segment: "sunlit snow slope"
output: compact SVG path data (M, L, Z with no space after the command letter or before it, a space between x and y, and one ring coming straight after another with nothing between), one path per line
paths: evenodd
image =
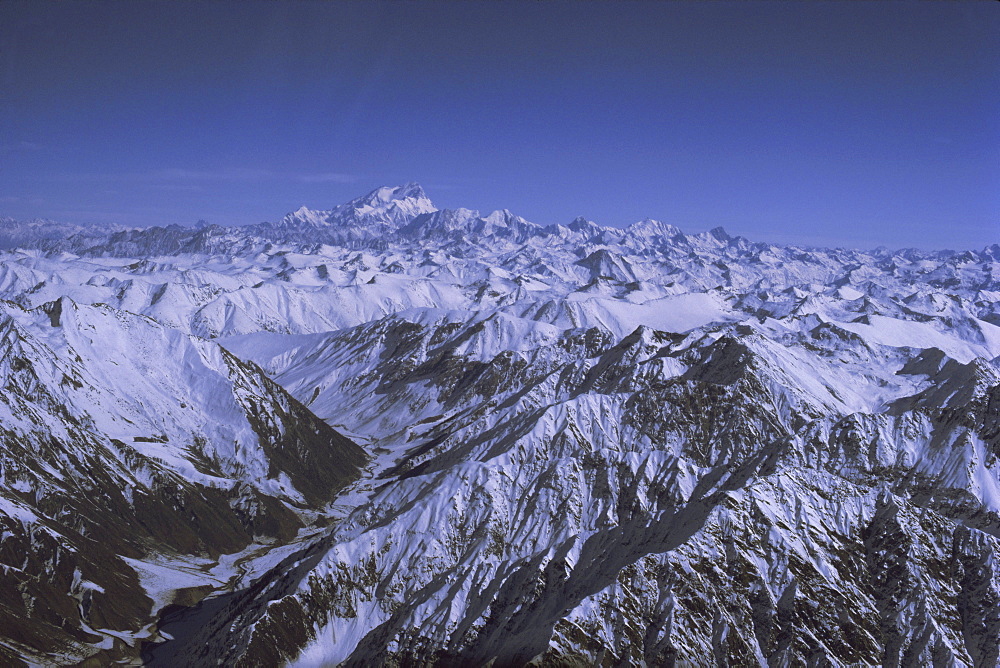
M239 228L56 231L40 223L3 223L22 247L0 254L0 445L2 449L0 654L29 662L137 660L140 650L152 665L834 665L998 665L1000 650L1000 244L978 251L859 251L778 246L731 237L720 228L695 236L653 219L615 230L584 220L544 228L506 211L437 210L418 185L387 187L326 211L300 209L280 221ZM188 605L207 593L211 600L183 624L155 618L167 603Z

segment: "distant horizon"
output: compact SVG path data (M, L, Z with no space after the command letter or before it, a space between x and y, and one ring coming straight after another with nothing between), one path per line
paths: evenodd
M195 224L198 219L225 226L274 221L301 206L325 210L383 185L419 181L439 208L507 209L539 225L565 224L579 216L618 229L648 217L694 232L720 227L751 240L816 247L978 250L1000 241L1000 3L707 3L431 2L313 3L59 2L6 0L0 8L0 217L140 227Z
M753 243L762 243L788 247L818 248L869 251L881 249L893 251L915 249L928 252L965 251L980 251L1000 244L1000 240L975 248L873 245L866 247L831 244L803 241L808 236L800 236L795 240L787 241L775 238L752 237L720 225L702 229L691 229L650 216L633 221L625 225L608 225L583 215L577 216L568 221L544 223L528 219L507 207L488 211L473 209L483 218L497 211L508 210L513 214L543 227L551 225L567 225L578 219L584 219L603 227L624 230L630 226L648 220L652 220L672 225L688 236L706 234L719 229L733 237L742 237ZM72 222L41 217L19 218L6 215L0 210L0 222L5 219L25 223L38 222L82 227L118 225L127 229L144 229L175 226L194 228L198 226L212 226L240 228L260 224L276 223L283 217L294 213L300 208L304 207L313 211L328 211L336 207L364 197L384 187L396 188L405 184L390 184L386 183L372 188L344 201L322 209L305 205L288 211L278 217L230 224L217 223L204 219L188 222L181 221L175 222L128 225L114 222L92 221ZM438 207L432 195L417 182L411 181L405 183L419 185L438 210L470 209L470 207Z

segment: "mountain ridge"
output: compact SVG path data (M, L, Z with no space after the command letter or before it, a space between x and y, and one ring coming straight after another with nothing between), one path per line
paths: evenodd
M996 251L829 250L755 242L717 230L692 234L650 218L619 230L577 219L566 225L538 226L507 211L437 210L418 186L383 187L324 213L304 210L254 228L163 228L39 242L0 252L0 453L0 523L10 535L0 541L0 614L6 614L0 652L12 664L54 652L64 660L143 660L152 665L671 665L996 665L1000 652L1000 268ZM144 522L173 527L154 550L138 547L118 517L135 515L114 475L151 492ZM97 505L76 513L115 539L92 557L72 518L71 484L87 490ZM79 575L56 557L66 543L78 551ZM186 607L194 622L156 613L171 604ZM205 532L174 506L180 498L204 520ZM29 576L17 571L35 535Z
M255 244L271 242L308 244L313 243L382 247L385 235L394 235L409 226L407 236L414 240L425 228L433 235L441 236L436 224L422 225L415 220L425 215L441 214L458 220L471 209L438 210L418 183L411 182L397 186L381 186L364 195L328 210L312 209L304 205L276 221L233 226L202 225L186 226L176 224L135 228L109 224L71 225L48 220L17 221L12 218L0 218L0 248L37 248L88 255L101 254L128 256L160 248L170 253L226 251L227 244L237 253L246 252ZM682 243L690 238L674 225L647 218L622 227L602 226L580 216L567 224L537 225L504 209L480 218L479 212L474 212L479 222L476 229L464 228L451 231L490 236L497 234L523 244L531 236L560 236L560 229L590 237L602 237L604 243L621 243L626 236L637 235L639 241L663 244L674 238ZM991 244L977 251L923 251L913 248L888 249L883 247L863 252L876 256L911 253L930 256L936 253L957 254L967 252L988 255L994 259L1000 258L1000 244ZM689 236L706 242L724 244L744 238L733 237L721 226ZM775 246L820 250L824 247L799 244L766 244ZM214 237L225 239L224 243L205 242Z

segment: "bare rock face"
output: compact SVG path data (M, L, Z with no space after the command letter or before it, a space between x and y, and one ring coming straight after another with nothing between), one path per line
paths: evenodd
M187 556L212 561L262 540L281 543L294 539L304 523L301 510L325 508L337 491L354 478L366 458L360 449L317 418L250 364L243 363L218 346L163 327L143 317L98 306L83 306L65 298L30 311L11 305L0 306L0 378L4 394L0 449L4 485L0 503L0 558L5 568L0 614L13 654L36 662L57 649L64 660L91 655L96 648L107 661L137 655L139 640L152 636L156 609L133 562L155 562L160 558Z
M714 231L691 235L651 219L620 230L578 219L567 226L537 226L508 212L437 211L417 185L377 190L331 211L299 210L282 221L243 228L153 229L44 240L0 256L0 465L0 563L0 654L9 664L143 659L152 665L315 666L949 665L994 666L1000 661L1000 266L995 252L850 251L774 246Z

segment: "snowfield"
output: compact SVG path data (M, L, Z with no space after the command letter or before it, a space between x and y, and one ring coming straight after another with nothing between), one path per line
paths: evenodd
M418 185L386 187L329 210L300 209L279 221L238 228L105 229L0 221L0 382L0 656L5 664L60 665L86 660L174 665L762 665L999 665L1000 639L1000 244L979 251L855 250L780 246L732 237L720 228L696 235L650 219L619 230L584 220L542 227L506 211L437 210Z

